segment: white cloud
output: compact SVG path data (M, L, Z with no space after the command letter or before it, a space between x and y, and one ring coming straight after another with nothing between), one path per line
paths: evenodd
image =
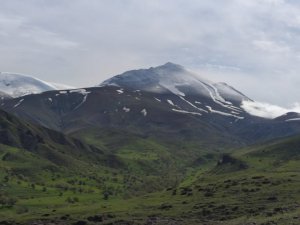
M0 25L1 29L0 32L0 36L3 35L2 39L9 41L14 41L14 42L18 41L17 45L19 44L23 45L28 44L38 44L43 46L47 46L61 48L73 48L78 46L78 43L74 42L75 41L68 40L57 33L44 29L46 28L36 26L31 24L29 20L23 17L19 16L9 16L4 14L0 14Z
M33 41L37 44L41 44L40 45L53 47L66 49L79 47L78 46L79 44L73 41L62 38L59 34L34 27L26 28L26 32L20 33L20 37L28 39Z
M3 15L0 14L0 25L1 29L0 31L2 34L3 35L9 35L10 32L15 30L19 28L24 22L24 18L20 17L10 17Z
M281 54L284 53L289 53L290 49L289 47L283 44L277 43L272 41L262 40L254 40L253 42L254 46L261 50L268 52L272 52Z
M295 103L293 107L288 108L284 108L276 105L274 105L267 103L259 102L243 101L241 107L250 114L256 116L273 119L274 118L278 117L285 114L289 112L295 112L300 113L300 105L299 103Z
M226 1L218 0L205 1L193 0L118 0L114 1L82 0L58 0L46 1L24 0L1 1L0 20L0 71L13 71L21 73L40 75L41 79L78 86L94 85L111 76L132 69L154 66L170 61L180 64L192 69L203 71L202 76L231 84L251 98L261 101L268 101L284 106L300 100L298 88L300 84L300 6L299 1L269 0L230 0ZM281 90L280 95L276 90Z
M266 2L270 4L281 4L285 3L285 0L261 0L262 2Z

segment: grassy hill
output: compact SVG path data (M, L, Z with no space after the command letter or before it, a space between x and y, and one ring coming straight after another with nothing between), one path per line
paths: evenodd
M0 178L1 182L0 189L0 221L21 222L31 221L55 216L55 220L59 219L69 213L77 220L78 216L89 214L92 206L98 208L98 202L106 205L113 201L118 205L120 201L153 192L160 191L169 186L174 186L180 182L186 172L185 166L189 164L195 156L188 156L188 152L182 151L188 146L178 146L160 142L155 139L128 133L126 134L114 130L102 132L100 140L87 132L82 141L55 131L51 130L22 121L5 112L0 111ZM196 155L203 154L208 151L200 149ZM184 156L185 160L180 160L180 156ZM197 148L191 144L189 148ZM207 163L212 159L208 156Z
M58 224L199 224L298 224L300 216L300 166L299 162L300 152L300 136L235 150L231 150L221 153L215 152L190 142L162 142L152 137L147 137L115 130L104 130L100 133L91 131L82 133L82 141L53 131L24 122L2 111L0 117L0 181L0 224L30 223L49 224L53 221Z

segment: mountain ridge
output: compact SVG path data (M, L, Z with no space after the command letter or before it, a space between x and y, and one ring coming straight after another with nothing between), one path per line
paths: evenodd
M212 82L188 70L183 66L170 62L164 64L156 67L151 67L147 69L143 69L131 70L112 77L102 82L99 86L103 86L114 85L129 89L149 91L155 93L162 93L171 92L179 96L184 97L185 94L191 95L198 94L213 98L219 102L218 104L229 103L229 104L233 102L239 106L242 106L241 102L244 102L246 107L242 107L242 109L253 115L263 117L269 117L268 114L257 112L260 110L261 104L253 100L235 88L224 82ZM70 90L75 88L70 86L47 82L42 81L33 77L26 75L2 72L2 80L0 75L0 90L6 94L6 98L10 96L15 98L30 94L35 94L53 90ZM18 79L13 78L13 76L20 76L28 79L32 81L21 82L18 82ZM18 83L15 88L11 86L7 77L11 77L12 83ZM29 85L27 84L33 81L40 83L37 85ZM7 82L3 77L6 73ZM3 93L1 97L5 97ZM9 89L6 92L5 89Z

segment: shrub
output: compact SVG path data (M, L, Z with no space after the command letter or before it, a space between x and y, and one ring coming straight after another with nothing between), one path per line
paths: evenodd
M17 199L9 197L2 195L0 195L0 207L8 207L8 208L12 207L16 204L17 200Z

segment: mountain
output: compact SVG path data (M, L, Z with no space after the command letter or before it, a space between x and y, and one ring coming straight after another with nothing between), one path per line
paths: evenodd
M87 88L59 91L50 91L35 95L30 95L2 101L1 108L22 118L51 129L78 136L82 134L93 133L99 128L99 133L112 129L118 132L122 131L137 135L154 137L167 141L186 139L218 148L216 143L224 143L224 146L231 145L241 145L300 133L300 128L297 120L290 121L253 116L242 105L246 102L255 103L251 99L227 84L212 82L200 77L181 66L171 63L167 63L164 65L147 69L129 71L105 81L98 87Z
M95 126L105 127L109 126L125 128L133 125L145 134L151 126L145 129L145 122L150 120L153 126L165 126L172 130L184 129L178 118L185 118L182 120L196 120L198 124L205 121L221 129L220 123L226 123L225 127L244 119L248 114L240 107L242 100L251 101L249 98L228 85L223 83L214 83L200 78L196 75L188 71L181 66L170 63L154 68L127 72L121 75L116 76L104 82L98 87L79 89L60 91L57 92L53 91L33 96L27 96L9 101L3 102L3 109L14 113L20 116L47 127L68 133L76 131L92 125ZM141 118L137 120L133 118Z
M212 224L286 224L291 221L297 225L300 201L298 190L299 184L299 136L283 139L283 137L300 134L299 117L298 113L289 113L273 119L255 116L242 107L245 102L255 103L236 89L224 83L217 83L206 80L178 65L168 63L154 68L131 71L116 76L95 87L65 90L51 90L37 94L18 97L0 99L0 129L0 224L107 224L120 225L173 224L177 225Z
M69 89L72 87L53 83L49 83L38 79L27 75L11 73L4 72L0 72L0 88L1 92L5 93L5 94L15 98L30 94L34 94L41 93L46 91L55 90L65 89Z
M208 114L178 112L172 109L178 109L173 105L181 103L186 110L194 110L193 107L173 94L159 95L141 91L139 92L127 90L122 90L117 87L108 86L61 91L51 91L36 95L29 95L19 98L3 101L1 107L6 111L26 120L73 136L84 140L91 144L109 149L112 152L123 152L128 145L132 146L136 142L144 144L150 142L168 147L164 151L169 155L176 159L187 160L189 164L204 152L214 151L238 145L242 145L243 141L236 136L231 135L228 131L237 118L224 116L219 114L207 113ZM136 154L142 154L135 146L132 150Z
M249 98L225 83L215 83L205 79L194 73L189 71L182 66L169 62L163 65L153 68L129 71L111 78L103 82L100 86L107 86L109 85L116 86L127 89L138 90L155 93L172 93L181 97L196 95L197 96L203 96L210 98L218 104L231 105L232 102L252 101Z

